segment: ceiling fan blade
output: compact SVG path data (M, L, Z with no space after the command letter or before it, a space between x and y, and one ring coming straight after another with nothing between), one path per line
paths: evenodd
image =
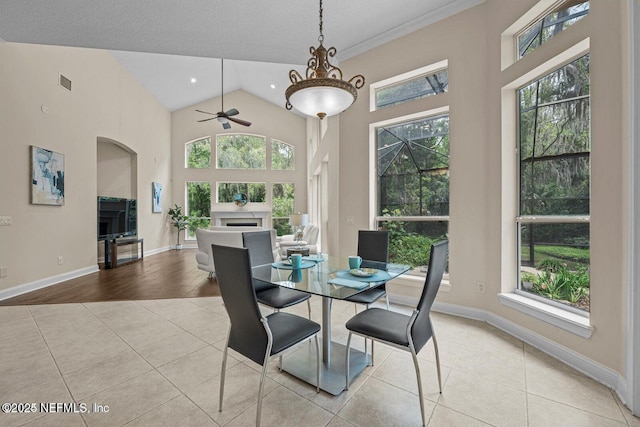
M251 124L252 123L241 119L236 118L228 117L228 121L229 120L244 126L250 126Z
M211 115L216 115L216 114L200 110L196 109L195 111L197 112L206 114Z
M217 117L213 117L212 118L202 119L204 120L199 120L196 122L204 122L212 120L217 119Z
M237 109L233 108L227 111L226 111L225 115L227 116L231 116L238 115L239 113L239 111Z

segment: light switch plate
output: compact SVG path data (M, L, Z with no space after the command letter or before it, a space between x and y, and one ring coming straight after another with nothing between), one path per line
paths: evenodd
M0 226L11 226L12 224L12 217L10 216L0 216Z

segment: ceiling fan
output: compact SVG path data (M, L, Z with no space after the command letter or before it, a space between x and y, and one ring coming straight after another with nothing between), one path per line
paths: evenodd
M215 116L213 117L201 120L198 120L198 122L204 122L216 119L222 124L224 129L230 129L231 127L229 121L245 126L250 126L252 123L241 119L232 117L239 114L239 112L235 107L225 112L224 109L224 66L223 59L221 59L221 70L222 74L221 79L221 111L216 113L212 113L196 109L197 112Z

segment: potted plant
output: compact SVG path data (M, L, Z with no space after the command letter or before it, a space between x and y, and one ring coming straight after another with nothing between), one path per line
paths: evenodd
M180 243L180 235L182 231L188 228L189 222L189 216L182 214L182 208L176 204L174 207L168 210L168 214L174 227L177 229L177 240L176 249L182 249L182 245Z

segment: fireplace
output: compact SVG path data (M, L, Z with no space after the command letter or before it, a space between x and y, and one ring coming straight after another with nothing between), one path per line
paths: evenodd
M219 226L255 226L267 228L271 228L267 218L271 214L270 210L211 210L212 225Z

